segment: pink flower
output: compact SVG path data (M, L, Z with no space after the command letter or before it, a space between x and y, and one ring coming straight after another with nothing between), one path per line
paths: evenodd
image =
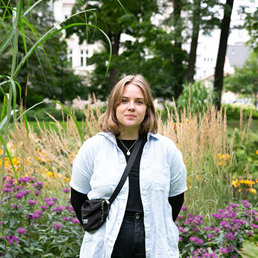
M64 226L60 223L58 222L53 224L53 228L56 230L60 229Z
M26 233L26 229L21 227L17 229L17 233L20 234L25 234Z

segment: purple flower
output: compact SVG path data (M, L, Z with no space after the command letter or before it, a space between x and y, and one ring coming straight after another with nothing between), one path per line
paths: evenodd
M210 227L208 226L204 226L203 229L207 231L211 230L210 229Z
M80 224L80 222L77 218L73 218L72 221L73 224Z
M186 206L182 206L181 210L186 211L187 209L187 207Z
M62 220L66 221L70 221L72 219L69 217L63 217Z
M177 220L183 220L183 216L180 216L180 214L177 218Z
M42 210L46 210L50 207L42 205L40 207Z
M21 227L17 229L17 233L20 234L25 234L26 233L26 229Z
M4 238L8 241L8 242L11 246L14 242L17 244L18 244L18 238L16 236L12 236L8 235Z
M22 199L24 196L23 192L19 192L17 193L13 196L17 199Z
M11 207L14 209L20 209L21 207L21 205L17 204L19 205L11 204Z
M33 215L32 213L32 218L35 219L39 219L41 216L42 215L38 213L34 213Z
M193 236L192 235L189 239L190 242L192 242L202 245L203 244L203 240L198 238L199 237Z
M36 195L38 195L42 192L39 190L35 190L34 193Z
M226 226L228 223L226 221L222 220L220 223L221 226Z
M57 206L56 208L53 208L53 211L57 212L61 212L66 209L64 208L66 207L61 206Z
M72 206L68 206L67 209L70 213L71 212L74 211Z
M229 232L231 233L227 233L225 236L225 238L229 239L234 240L234 236L233 233Z
M252 223L250 226L255 229L257 229L258 227L258 225Z
M179 242L182 242L182 237L179 237Z
M61 229L63 226L61 223L57 222L53 224L53 228L56 230Z
M34 200L28 200L28 204L30 205L34 205L33 206L37 204L38 203Z
M223 254L227 254L228 252L229 251L225 248L220 248L220 253Z
M70 189L69 188L64 188L63 190L65 193L69 193L70 191Z
M209 239L214 237L214 234L210 234L207 236Z

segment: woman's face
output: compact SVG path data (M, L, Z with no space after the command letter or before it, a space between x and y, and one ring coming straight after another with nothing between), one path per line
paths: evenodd
M143 93L140 87L137 86L131 83L124 87L124 89L121 102L116 109L116 116L119 122L123 129L130 129L130 130L134 129L138 132L139 127L142 122L143 122L146 112L146 106Z

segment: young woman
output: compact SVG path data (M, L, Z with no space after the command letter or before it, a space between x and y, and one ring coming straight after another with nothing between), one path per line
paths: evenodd
M119 181L136 142L139 137L143 139L141 148L127 179L122 189L111 206L109 215L105 223L97 230L85 233L79 257L86 258L113 258L117 257L124 258L141 257L158 258L179 257L178 244L178 229L174 223L184 201L184 193L187 189L186 182L186 170L181 153L170 139L157 133L157 122L153 102L149 85L141 75L129 75L120 80L113 89L108 100L107 110L100 119L101 132L86 141L79 151L74 161L71 182L71 202L78 218L81 222L80 208L87 198L92 199L107 198L111 196Z

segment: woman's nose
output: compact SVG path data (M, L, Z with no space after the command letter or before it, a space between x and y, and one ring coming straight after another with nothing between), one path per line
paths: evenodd
M129 102L129 109L134 109L134 105L135 105L134 101L130 101L132 102Z

